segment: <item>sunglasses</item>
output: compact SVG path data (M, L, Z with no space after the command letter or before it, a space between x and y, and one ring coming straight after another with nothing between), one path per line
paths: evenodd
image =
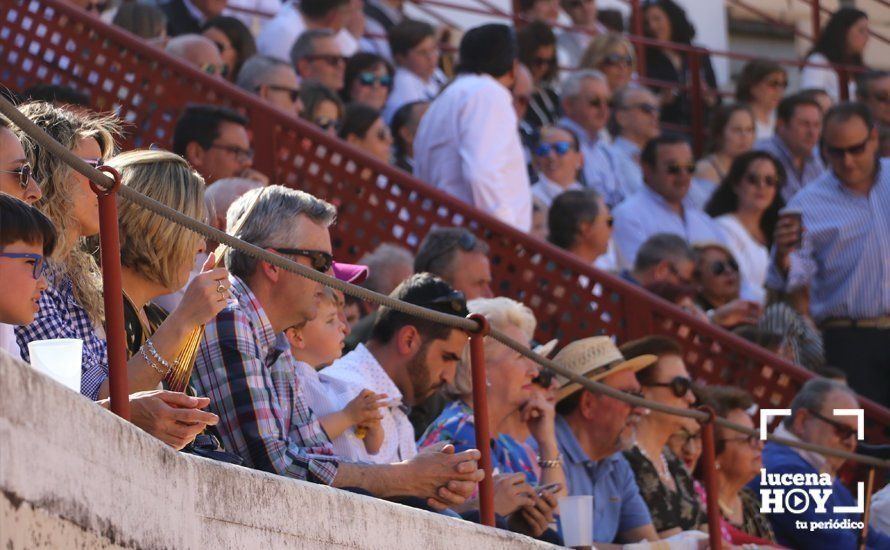
M295 103L299 99L300 93L300 88L292 88L284 86L274 85L266 85L270 90L279 91L288 93L291 101ZM261 86L260 85L256 90L258 92Z
M465 295L461 291L453 290L445 295L435 298L428 302L429 305L436 306L446 305L456 314L463 317L467 316L469 313L467 308ZM437 307L432 309L442 310Z
M331 129L336 129L338 125L338 121L328 118L320 117L316 119L315 118L314 123L323 130L327 131Z
M537 385L545 389L549 389L551 385L554 378L554 374L549 371L541 370L537 376L532 379L532 383Z
M573 146L570 142L562 141L551 143L541 143L536 147L534 152L536 156L543 157L549 156L551 152L555 152L559 156L563 156L573 149Z
M645 114L652 115L656 115L656 116L660 114L660 108L656 105L645 103L641 103L639 104L629 105L625 107L626 110L630 110L637 109Z
M680 175L684 170L688 175L692 175L695 171L696 166L695 163L690 163L686 164L672 164L667 167L668 174L673 175Z
M863 142L849 147L836 147L825 145L824 148L827 155L836 159L843 159L848 153L854 157L863 154L871 137L870 133Z
M323 61L329 65L334 66L345 65L346 61L346 57L340 55L330 54L316 54L312 55L309 55L304 58L310 61Z
M326 273L331 269L333 262L333 257L330 253L322 251L291 248L271 248L282 254L300 256L306 257L310 260L312 268L322 273Z
M812 409L807 409L812 416L832 426L835 434L840 440L844 441L849 439L849 438L857 436L857 429L851 427L824 416Z
M36 280L42 276L45 270L45 263L44 258L42 255L30 253L10 253L0 252L0 257L15 259L27 259L35 261L32 267L32 277Z
M377 83L386 88L391 88L393 81L392 77L387 74L378 76L371 72L363 72L358 75L358 82L365 86L372 86Z
M669 382L663 383L652 383L644 384L645 386L654 387L665 387L670 388L674 396L680 398L685 397L692 387L692 380L686 377L677 376Z
M629 55L613 54L609 54L604 57L601 62L602 65L610 66L621 65L628 66L628 67L633 65L633 57Z
M753 434L746 436L742 436L731 438L726 438L719 440L722 442L733 442L733 441L746 443L750 447L756 449L760 447L761 441L757 434Z
M715 261L711 263L709 267L712 275L719 276L731 270L737 274L739 271L739 266L736 260L731 258L726 261Z
M766 82L767 86L774 88L779 88L784 89L788 87L788 81L781 79L773 79L775 80L770 80Z
M756 174L751 173L747 173L744 177L744 181L749 184L755 186L759 186L776 187L778 184L778 180L776 176L772 176L768 175L766 176L760 177Z
M30 178L32 177L32 168L30 164L26 163L20 167L16 169L12 170L0 170L0 173L4 173L15 174L19 176L19 183L21 188L24 189L28 188Z
M205 73L211 75L218 75L224 78L228 73L228 66L224 65L218 65L211 63L206 63L200 66L200 70Z
M550 66L556 64L556 57L543 58L545 57L536 57L531 60L530 65L537 67L544 66Z

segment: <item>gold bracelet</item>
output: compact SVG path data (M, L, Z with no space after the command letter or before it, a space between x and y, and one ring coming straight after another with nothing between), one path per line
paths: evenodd
M548 460L538 459L538 465L543 469L549 469L561 467L562 463L562 457L560 453L555 460Z

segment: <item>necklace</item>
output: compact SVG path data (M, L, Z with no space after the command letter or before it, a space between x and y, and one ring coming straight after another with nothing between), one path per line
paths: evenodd
M725 518L727 518L730 522L735 523L735 517L737 513L737 508L734 506L730 506L723 502L722 500L718 499L718 505ZM739 507L738 512L742 511Z
M642 447L637 444L637 448L640 452L652 465L660 479L669 487L674 487L674 481L670 473L669 467L663 451L659 455L661 470L659 468L646 451Z

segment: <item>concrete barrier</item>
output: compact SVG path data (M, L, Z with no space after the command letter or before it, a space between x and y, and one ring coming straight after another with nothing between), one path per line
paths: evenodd
M46 547L71 549L122 548L168 549L269 548L339 548L451 550L552 547L532 539L326 487L177 453L152 437L0 351L0 548L9 549Z

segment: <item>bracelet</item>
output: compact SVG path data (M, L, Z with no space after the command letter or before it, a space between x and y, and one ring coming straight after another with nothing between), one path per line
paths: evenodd
M543 469L549 469L561 467L562 463L562 457L560 453L555 460L548 460L538 459L538 465Z
M167 369L167 374L174 368L178 366L179 362L178 358L174 360L173 366L165 360L164 360L157 351L153 343L150 339L146 339L145 343L145 347L147 347L149 352L156 362L160 364Z
M169 373L170 369L168 369L165 371L156 364L149 356L146 352L144 344L140 349L140 353L147 364L156 371L163 377Z

